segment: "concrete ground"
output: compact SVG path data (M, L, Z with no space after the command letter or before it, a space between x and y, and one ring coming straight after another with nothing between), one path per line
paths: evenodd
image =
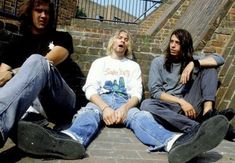
M161 153L157 152L149 153L147 151L147 146L143 145L134 135L131 131L125 128L111 128L105 127L94 141L90 145L87 150L87 157L83 159L79 160L54 160L28 157L28 156L15 147L14 143L12 143L9 139L4 148L0 149L0 163L15 163L13 162L22 163L78 163L168 163L167 153L163 152ZM202 154L189 162L192 163L211 163L215 162L220 163L235 163L235 142L231 142L224 140L221 144L212 150Z

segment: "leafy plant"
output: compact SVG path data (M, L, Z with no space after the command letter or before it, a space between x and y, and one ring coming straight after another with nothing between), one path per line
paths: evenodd
M77 9L75 17L78 18L83 17L87 17L87 16L84 9L82 8L77 7Z

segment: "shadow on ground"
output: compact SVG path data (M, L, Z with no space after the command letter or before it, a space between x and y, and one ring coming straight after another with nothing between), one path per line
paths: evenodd
M216 162L221 159L222 159L223 156L217 152L213 151L211 151L201 154L188 162L189 163L211 163Z
M3 163L14 163L20 160L24 157L26 157L26 154L18 148L15 146L12 147L0 153L0 162Z

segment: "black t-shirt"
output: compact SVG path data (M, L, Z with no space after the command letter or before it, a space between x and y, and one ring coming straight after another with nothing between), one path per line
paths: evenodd
M34 35L30 34L17 37L6 46L3 53L0 58L1 62L6 64L12 67L13 69L21 66L28 57L33 54L39 54L45 56L49 52L52 47L57 45L65 48L69 51L69 55L63 62L56 66L59 71L61 75L69 86L73 89L77 96L79 105L85 105L86 101L82 87L85 81L85 78L79 66L72 60L70 56L73 52L73 44L71 35L67 32L54 31L54 32L47 33L42 35Z

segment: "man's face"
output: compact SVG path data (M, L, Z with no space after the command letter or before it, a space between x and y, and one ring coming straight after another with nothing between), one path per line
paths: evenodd
M114 53L120 57L123 57L127 49L128 43L129 43L129 39L127 33L123 32L122 32L117 36L115 38L113 44L113 49Z
M49 4L47 3L41 3L41 4L35 7L34 8L32 11L32 16L33 24L32 31L34 34L38 34L42 33L47 26L49 21Z
M174 35L173 34L170 40L170 51L171 55L176 56L178 56L180 53L181 47L179 39Z

